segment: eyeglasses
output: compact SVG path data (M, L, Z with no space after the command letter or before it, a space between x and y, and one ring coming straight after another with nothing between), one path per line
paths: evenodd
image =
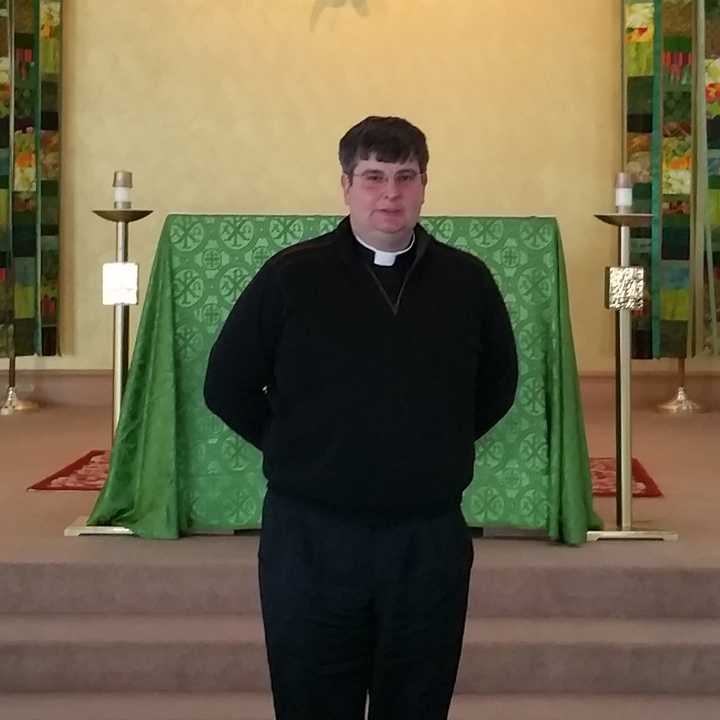
M364 189L371 190L381 190L388 184L390 177L382 171L372 170L363 171L365 172L352 174L352 177L358 177L361 185ZM415 185L420 178L424 177L424 173L409 169L411 170L402 170L393 175L395 186L399 189L406 189Z

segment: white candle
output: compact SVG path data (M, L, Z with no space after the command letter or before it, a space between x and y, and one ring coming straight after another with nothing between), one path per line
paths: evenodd
M132 187L132 173L128 171L120 170L114 173L113 185L114 201L114 207L117 208L127 209L131 207L130 196L130 190Z
M618 173L615 186L615 205L618 212L623 211L631 211L633 202L632 187L632 182L629 174L625 173Z
M128 187L118 186L113 188L114 202L130 202L130 188Z

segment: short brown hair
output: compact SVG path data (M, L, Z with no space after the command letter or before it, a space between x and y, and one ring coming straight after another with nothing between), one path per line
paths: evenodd
M355 167L360 160L366 160L374 156L381 162L405 162L409 160L417 160L421 174L426 172L429 155L426 138L421 130L403 118L393 117L369 116L348 130L339 142L339 160L344 174L352 178Z

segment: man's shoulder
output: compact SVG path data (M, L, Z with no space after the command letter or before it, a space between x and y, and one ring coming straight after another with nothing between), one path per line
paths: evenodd
M484 275L489 272L488 268L484 261L476 255L466 250L452 246L439 240L422 228L422 230L428 237L434 251L436 258L447 264L449 268L465 269L467 272Z
M326 254L331 251L337 238L337 228L326 233L309 239L300 241L276 253L266 263L266 267L278 270L319 260Z

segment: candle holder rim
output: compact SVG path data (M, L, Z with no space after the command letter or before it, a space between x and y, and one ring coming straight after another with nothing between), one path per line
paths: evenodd
M98 216L106 220L118 222L132 222L148 216L155 211L151 210L140 209L114 208L115 209L101 210L93 210L92 212Z
M646 227L650 225L653 217L652 213L618 212L612 212L608 213L595 213L594 217L608 224L618 227L624 226L635 227Z

